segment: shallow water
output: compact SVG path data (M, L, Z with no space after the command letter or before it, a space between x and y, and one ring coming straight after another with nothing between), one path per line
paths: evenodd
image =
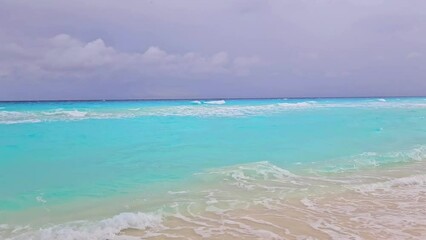
M81 102L0 103L0 238L23 239L127 239L131 236L149 238L203 238L224 239L228 238L279 239L331 238L338 239L420 239L426 235L426 176L424 171L426 155L426 98L379 99L283 99L261 100Z

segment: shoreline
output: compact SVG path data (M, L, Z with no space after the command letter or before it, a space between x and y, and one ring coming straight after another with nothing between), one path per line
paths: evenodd
M332 176L318 177L293 175L285 170L274 167L265 168L268 179L244 177L239 176L240 183L229 183L230 175L226 173L224 181L216 183L208 189L202 184L189 192L177 192L169 194L169 203L159 210L152 212L140 212L136 209L130 209L111 218L74 226L65 224L61 227L57 226L47 232L65 231L69 234L91 234L102 229L104 224L111 224L111 229L105 233L113 239L125 238L130 236L141 237L148 239L162 239L172 237L188 238L231 239L238 236L247 239L294 239L302 237L327 238L338 238L359 237L363 239L392 238L397 236L401 239L417 238L426 233L426 221L421 220L426 211L423 207L426 203L426 175L419 170L426 166L425 160L393 166L357 172L358 176L348 176L344 177L339 174Z

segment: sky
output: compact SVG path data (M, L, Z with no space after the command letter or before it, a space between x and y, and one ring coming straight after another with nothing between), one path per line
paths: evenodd
M156 0L126 0L118 1L96 0L51 1L45 0L0 0L0 100L142 99L174 99L288 97L351 97L374 96L426 96L426 0L199 0L176 0L172 1Z

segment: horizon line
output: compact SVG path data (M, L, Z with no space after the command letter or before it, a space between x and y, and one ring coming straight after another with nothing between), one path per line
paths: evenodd
M340 97L334 97L330 96L326 97L269 97L234 97L222 98L218 97L210 98L140 98L118 99L54 99L32 100L0 100L0 103L23 102L98 102L129 101L181 101L212 100L256 100L279 99L348 99L355 98L359 99L376 98L417 98L426 97L426 96L419 95L417 96L362 96Z

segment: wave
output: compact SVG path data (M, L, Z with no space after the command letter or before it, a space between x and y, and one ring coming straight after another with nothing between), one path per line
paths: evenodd
M227 184L231 185L247 190L253 190L258 188L262 188L262 185L258 185L259 181L285 181L291 178L297 177L296 175L285 169L279 167L266 161L261 161L263 162L258 162L239 165L209 170L201 173L197 173L196 175L203 176L208 176L210 182L212 177L218 182L224 181L226 185Z
M226 175L231 177L235 179L249 179L256 180L260 178L265 180L276 179L284 179L290 177L296 177L296 175L285 169L279 167L267 161L262 161L258 162L235 165L227 167L220 168L208 170L204 172L198 174L215 174Z
M413 175L415 176L410 176L406 177L398 178L382 182L378 182L374 183L366 184L355 186L349 187L359 192L364 193L369 193L379 191L391 191L396 189L397 188L412 188L409 190L413 190L414 187L419 186L423 188L426 187L426 175Z
M424 222L424 203L422 199L426 185L426 174L418 174L397 178L385 179L376 172L369 176L350 173L343 176L317 176L297 174L266 161L209 169L196 174L193 185L185 185L185 191L169 191L165 193L158 211L149 213L141 212L127 212L99 221L80 221L39 228L17 227L13 230L12 226L0 225L0 234L18 232L10 240L37 239L132 239L132 233L140 239L153 237L164 238L227 238L242 239L246 238L265 239L307 239L317 237L337 239L362 239L366 231L373 240L387 235L400 239L409 239L414 237L404 230L411 227L415 229ZM349 190L351 194L346 196L341 190Z
M226 103L226 101L224 100L213 100L207 101L193 100L195 101L191 101L191 104L201 105L202 104L217 105L222 105Z
M54 240L59 239L64 240L87 239L97 240L112 239L130 239L131 237L127 236L120 238L120 232L127 229L135 229L139 230L154 229L161 229L162 216L159 214L136 212L137 213L126 212L97 222L81 221L58 225L51 227L43 228L36 230L28 231L28 228L24 229L26 232L14 237L8 238L11 240ZM17 231L16 229L11 231Z
M255 106L226 106L212 104L216 106L181 106L159 107L151 107L139 108L96 111L87 109L83 110L60 110L58 109L42 111L0 111L0 124L32 123L54 121L71 121L91 119L108 119L131 118L150 116L179 116L183 117L187 116L200 117L238 117L254 115L264 113L272 112L277 110L286 108L290 109L291 106L286 107L273 105Z
M225 100L224 100L215 100L211 101L206 101L203 103L207 104L220 105L227 103L226 102Z
M61 110L61 111L54 112L55 114L69 116L67 117L74 118L81 118L85 117L88 113L88 112L76 110L72 110L68 111ZM46 112L43 113L46 114Z
M64 109L60 108L41 111L0 111L0 124L33 123L51 121L71 121L91 119L106 119L133 118L149 116L179 116L184 117L188 116L195 117L240 117L283 113L281 112L289 111L332 108L398 108L409 109L426 108L426 103L387 102L337 103L323 103L314 101L294 102L295 103L286 102L258 105L227 105L223 99L216 101L209 101L197 103L191 102L197 105L171 106L153 106L136 108L92 109L88 108L82 109Z
M377 168L383 166L400 163L405 163L422 161L426 160L426 146L422 145L420 145L404 150L400 151L380 153L376 152L366 152L352 156L338 159L331 160L324 162L318 163L319 166L311 165L312 169L312 172L323 173L323 172L330 173L338 173L354 171L358 170L365 169Z
M100 118L103 116L96 113L90 113L85 111L75 110L69 110L53 109L55 110L43 111L32 111L34 112L26 111L0 111L0 124L6 124L29 123L35 123L48 121L79 120L91 118Z
M426 174L417 174L383 181L383 177L376 171L369 174L362 172L352 173L341 175L314 176L310 175L296 174L266 161L263 161L208 170L197 175L203 184L204 202L196 207L191 194L180 197L176 202L183 203L185 198L191 203L175 206L177 212L171 215L186 225L194 226L194 231L203 238L217 237L228 234L234 238L287 239L305 239L316 238L347 239L364 239L367 233L373 239L385 236L393 236L398 239L410 239L417 234L406 233L407 229L418 229L424 222L424 199L422 200L426 186ZM208 214L197 212L191 210L200 207L205 208ZM348 194L347 188L352 190L357 189L358 195ZM355 226L362 226L362 231ZM298 233L298 229L306 229ZM373 183L365 183L373 180ZM396 190L391 192L387 189Z
M306 108L315 107L316 102L314 101L306 101L308 102L292 103L278 103L277 105L281 107L286 107L291 109L302 108ZM321 107L321 105L317 105L317 107Z

